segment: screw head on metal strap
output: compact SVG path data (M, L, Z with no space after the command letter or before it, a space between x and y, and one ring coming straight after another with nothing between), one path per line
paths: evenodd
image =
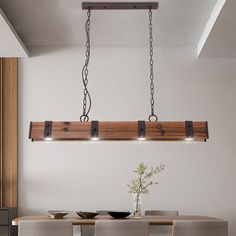
M97 121L91 121L91 140L98 140L99 138L99 122Z
M44 132L44 139L47 140L51 140L52 126L53 122L51 121L45 121Z
M185 121L185 129L186 139L188 140L192 140L193 138L193 122L191 121Z

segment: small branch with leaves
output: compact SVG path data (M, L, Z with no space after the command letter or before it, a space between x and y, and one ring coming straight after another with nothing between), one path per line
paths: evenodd
M148 166L144 165L144 163L140 163L136 170L134 172L137 176L130 182L132 183L127 185L129 189L129 193L131 193L135 194L135 208L134 212L137 212L138 210L138 206L140 203L140 195L143 194L149 194L149 188L151 185L155 185L159 183L157 182L155 182L151 179L155 176L161 173L165 169L165 165L161 164L158 166L154 168L152 167L148 172Z
M137 174L137 177L132 180L131 184L129 184L127 185L129 189L129 193L134 193L139 194L137 193L149 194L149 189L148 189L151 185L156 184L154 185L158 184L158 182L154 182L151 178L158 174L159 174L165 169L165 165L161 164L158 166L154 168L151 168L149 172L148 170L147 172L148 166L144 165L144 163L140 163L136 170L133 172Z

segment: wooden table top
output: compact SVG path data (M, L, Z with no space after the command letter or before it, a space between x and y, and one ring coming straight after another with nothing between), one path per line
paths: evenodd
M150 225L173 225L173 221L176 220L222 220L217 218L205 216L187 216L180 215L182 216L144 216L140 219L148 221ZM98 220L114 220L114 219L108 216L98 216L94 219L83 219L79 217L73 217L67 216L61 221L66 220L72 221L73 225L95 225L95 221ZM17 218L12 221L12 225L18 225L19 221L22 220L55 220L46 215L41 215L39 216L24 216ZM138 220L132 217L129 217L125 219L128 220Z

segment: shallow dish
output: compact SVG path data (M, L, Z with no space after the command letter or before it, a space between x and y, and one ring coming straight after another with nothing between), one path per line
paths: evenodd
M54 219L61 219L66 215L69 213L66 211L53 210L49 210L51 211L48 211L49 217L50 217Z
M76 212L76 214L83 218L87 219L91 219L96 217L99 213L97 212L88 212L78 211L80 212Z
M108 214L114 218L117 219L123 219L127 217L131 214L131 212L127 212L115 211L108 211Z

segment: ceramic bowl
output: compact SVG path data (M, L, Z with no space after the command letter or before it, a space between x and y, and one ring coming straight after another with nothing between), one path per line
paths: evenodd
M131 214L131 212L127 212L115 211L108 211L108 214L114 218L117 219L123 219L127 217Z
M54 219L61 219L66 215L69 213L66 211L53 210L49 210L51 211L48 211L49 217L50 217Z
M90 212L78 211L80 212L76 212L76 214L83 218L87 219L91 219L96 217L99 213L97 212Z

